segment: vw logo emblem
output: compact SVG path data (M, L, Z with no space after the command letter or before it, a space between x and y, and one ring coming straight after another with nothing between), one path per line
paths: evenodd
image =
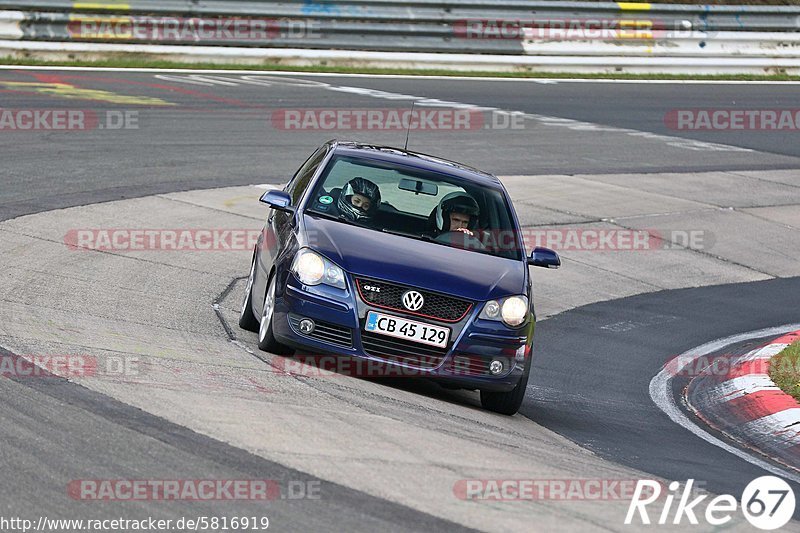
M420 292L414 291L408 291L403 294L402 298L402 302L405 308L411 311L418 311L423 307L424 303L424 298Z

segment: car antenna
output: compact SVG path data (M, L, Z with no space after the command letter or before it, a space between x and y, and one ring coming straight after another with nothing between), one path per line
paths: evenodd
M409 136L414 113L415 101L412 101L411 114L409 120L407 129L407 133L405 141L404 149L407 153L407 149L409 140Z

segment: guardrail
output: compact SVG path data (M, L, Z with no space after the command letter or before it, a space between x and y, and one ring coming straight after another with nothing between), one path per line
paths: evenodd
M0 0L0 9L30 11L116 13L178 15L189 17L220 16L311 18L322 20L353 20L392 23L451 23L465 19L519 20L594 17L619 18L621 14L636 14L643 17L658 18L669 24L688 22L695 30L712 31L799 31L800 6L742 6L655 4L636 2L570 2L511 0L360 0L328 1L206 0L104 0L88 2L61 0Z
M311 50L347 50L367 52L473 54L580 57L772 58L775 69L798 66L785 60L800 58L800 6L711 6L610 2L558 2L511 0L356 0L334 1L182 0L111 0L87 2L59 0L0 0L0 35L3 40L210 46Z

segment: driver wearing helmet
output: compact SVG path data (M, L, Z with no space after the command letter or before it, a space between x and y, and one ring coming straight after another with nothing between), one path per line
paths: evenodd
M368 222L373 218L381 204L381 197L379 188L375 183L362 177L356 177L345 184L338 198L336 205L340 215L351 221L362 222Z
M473 236L473 231L477 226L480 211L477 203L471 196L464 192L453 192L443 197L435 211L435 228L434 235L436 236L455 231L462 232L469 236Z

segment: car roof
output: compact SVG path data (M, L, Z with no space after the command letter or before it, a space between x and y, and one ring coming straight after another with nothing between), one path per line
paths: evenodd
M387 146L383 146L351 141L331 141L336 154L357 157L361 156L425 170L433 171L460 178L473 183L483 185L502 186L500 181L496 176L474 168L452 161L430 155Z

